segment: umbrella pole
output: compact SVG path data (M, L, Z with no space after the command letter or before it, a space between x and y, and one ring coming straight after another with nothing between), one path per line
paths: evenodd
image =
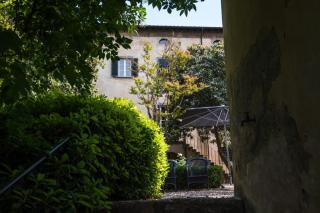
M226 140L227 137L226 124L224 124L224 140L226 147L227 158L228 166L228 172L229 180L230 184L234 184L233 183L231 172L231 168L230 155L227 141Z
M161 130L162 128L162 105L160 105L159 110L159 124Z

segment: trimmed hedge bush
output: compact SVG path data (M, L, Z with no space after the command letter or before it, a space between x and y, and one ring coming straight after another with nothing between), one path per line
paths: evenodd
M0 155L0 180L1 186L18 174L25 168L41 157L62 138L71 136L72 140L12 190L0 199L0 209L5 212L19 211L60 212L75 212L81 210L81 212L89 212L110 207L110 200L127 199L142 199L160 196L164 180L167 174L168 166L166 156L167 146L158 126L137 110L135 106L129 101L124 99L114 99L108 100L102 97L86 97L53 93L47 95L22 101L9 108L1 109L0 116L0 142L1 146Z

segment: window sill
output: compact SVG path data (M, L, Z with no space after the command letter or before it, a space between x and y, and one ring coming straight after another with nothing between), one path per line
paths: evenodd
M130 79L135 78L133 76L127 77L113 76L112 75L113 78L122 79Z

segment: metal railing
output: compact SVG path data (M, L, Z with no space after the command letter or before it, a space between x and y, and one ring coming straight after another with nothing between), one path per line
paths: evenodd
M0 196L1 196L10 189L16 185L14 184L16 184L35 169L44 161L48 158L55 152L64 145L68 142L69 142L71 138L70 137L66 137L68 138L61 139L59 143L50 150L47 153L47 154L31 165L31 166L26 169L18 176L13 179L3 187L0 191Z

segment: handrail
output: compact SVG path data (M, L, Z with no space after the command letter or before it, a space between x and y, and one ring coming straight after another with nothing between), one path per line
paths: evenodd
M49 157L56 151L70 140L70 137L68 137L64 139L59 140L61 141L58 145L54 146L51 150L47 152L47 154L34 163L28 168L21 173L20 175L13 179L4 187L0 190L0 196L1 196L11 188L18 182L31 172L36 168L45 160Z

